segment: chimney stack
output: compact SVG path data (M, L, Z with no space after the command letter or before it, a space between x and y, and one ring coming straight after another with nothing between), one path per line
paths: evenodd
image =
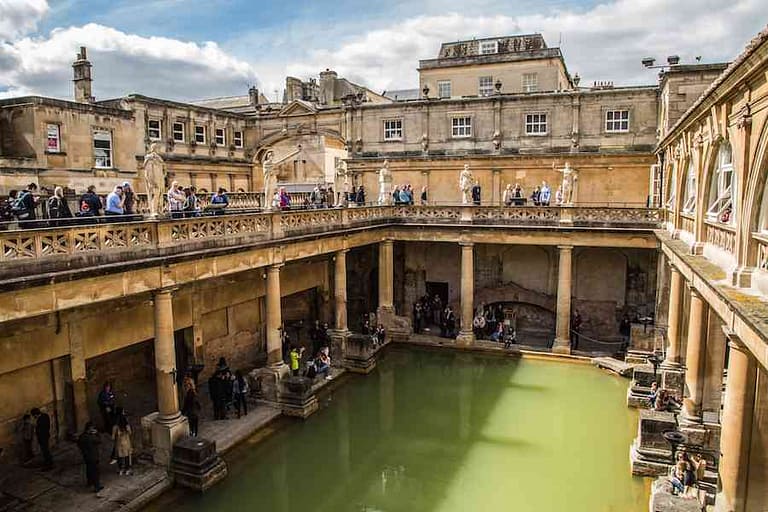
M258 108L259 102L259 90L255 86L251 86L248 91L250 104L252 106Z
M85 103L91 103L95 100L92 94L92 82L91 71L92 65L87 59L86 47L82 46L72 65L74 73L74 94L76 102Z

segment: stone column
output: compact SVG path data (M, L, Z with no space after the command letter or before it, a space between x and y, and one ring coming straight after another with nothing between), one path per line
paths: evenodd
M719 468L721 489L717 496L715 509L719 512L747 512L745 506L747 481L749 464L748 456L751 439L757 368L755 360L749 351L737 337L730 336L730 349L723 413L721 441L720 446L721 458Z
M284 365L282 350L282 330L280 275L280 270L283 264L276 264L268 267L267 272L266 311L266 330L267 352L267 362L270 367L279 368Z
M152 426L152 432L153 454L155 462L159 464L169 464L174 443L188 434L188 425L187 420L179 411L178 393L176 383L176 362L174 336L174 326L172 304L172 290L164 289L155 293L154 300L154 348L158 413Z
M90 416L88 410L86 363L84 353L83 341L84 337L82 326L82 319L77 315L71 315L68 320L69 326L70 354L70 368L73 390L73 404L74 422L73 426L75 430L72 434L77 434L83 431L86 422L90 420Z
M670 264L670 289L668 321L668 327L667 334L668 344L665 361L663 362L663 366L668 367L676 367L680 366L680 341L679 337L682 284L682 276L677 268Z
M347 323L347 290L346 267L346 254L349 250L346 249L335 252L334 282L335 316L335 330L344 331L348 330Z
M556 318L556 335L551 352L570 354L570 329L571 307L572 273L572 246L558 246L559 250L559 259Z
M457 343L467 345L472 344L475 340L473 330L474 286L474 261L473 248L474 244L470 242L460 242L461 252L461 321L460 331L456 339Z
M724 367L726 347L727 342L723 328L723 322L712 308L708 308L709 314L704 361L704 383L702 399L702 418L705 423L720 424Z
M389 312L393 312L393 292L394 282L393 259L393 240L384 240L379 245L379 310Z
M704 384L704 367L706 351L707 321L708 307L697 290L689 285L690 297L690 306L686 358L685 385L686 391L683 403L683 411L682 418L688 422L701 422L702 403Z

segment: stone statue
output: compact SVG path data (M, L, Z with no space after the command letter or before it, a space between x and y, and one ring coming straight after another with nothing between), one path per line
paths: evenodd
M272 209L272 198L274 195L276 171L274 167L302 152L302 146L298 145L296 149L274 161L274 151L271 149L267 150L264 156L264 159L261 164L262 166L264 186L264 196L263 209L268 210Z
M156 218L162 209L162 203L163 191L165 187L165 165L162 157L158 154L157 149L158 144L154 141L150 146L150 150L145 156L143 166L143 176L146 187L150 218Z
M392 177L391 172L389 169L389 165L388 160L385 160L382 167L378 172L379 191L378 202L379 205L388 205L392 204Z
M562 195L562 203L565 205L572 205L576 199L575 190L578 178L578 171L570 167L570 163L566 162L565 167L557 170L563 174L561 187Z
M348 203L348 195L349 189L348 172L345 163L342 159L339 159L335 168L335 173L334 188L337 194L338 198L334 198L336 206L346 207Z
M474 178L469 169L469 165L464 163L464 167L461 172L459 182L459 187L462 194L462 204L472 204L471 190L474 183Z

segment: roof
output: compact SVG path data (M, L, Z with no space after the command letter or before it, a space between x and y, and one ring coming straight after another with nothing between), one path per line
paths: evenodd
M83 112L94 112L102 114L115 115L123 117L133 117L133 112L111 104L102 104L98 102L93 103L77 102L69 100L39 96L23 96L11 98L0 99L0 107L5 107L21 105L45 105L65 109L75 110Z
M686 111L681 117L669 130L663 139L659 142L657 147L662 147L688 119L718 88L724 84L727 79L736 74L740 67L751 55L757 51L759 47L768 41L768 24L748 43L744 50L722 73Z
M416 100L420 99L420 91L417 87L412 89L408 89L386 90L382 93L383 96L390 99L394 101L403 101Z
M257 111L251 103L250 95L240 95L236 96L228 96L194 100L190 103L203 107L215 109L232 111L233 112L246 114L251 113L256 113ZM259 91L259 104L267 104L271 101Z

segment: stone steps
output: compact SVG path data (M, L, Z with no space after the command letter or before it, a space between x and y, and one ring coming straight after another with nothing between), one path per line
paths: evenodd
M612 357L597 357L591 359L592 364L600 368L614 372L623 377L631 377L633 369L638 365L634 364L630 364Z

